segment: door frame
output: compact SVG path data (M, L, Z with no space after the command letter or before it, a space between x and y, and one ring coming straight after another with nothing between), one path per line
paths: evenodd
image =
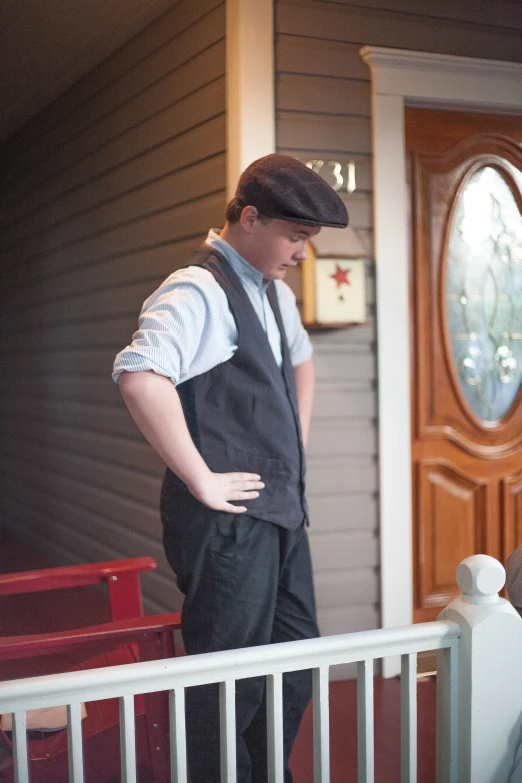
M451 104L469 110L506 113L522 113L522 64L369 46L364 46L359 53L371 69L372 98L374 242L376 266L379 456L381 583L381 623L383 627L409 625L413 618L412 512L409 305L409 236L405 141L405 107L410 105L431 108L451 108ZM383 660L383 676L395 676L400 670L397 657Z

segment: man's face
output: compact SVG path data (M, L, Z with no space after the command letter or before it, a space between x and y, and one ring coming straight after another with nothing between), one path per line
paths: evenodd
M313 227L277 219L263 220L256 218L249 236L247 260L262 273L266 280L284 279L288 269L295 266L306 258L306 242L319 233L321 227Z

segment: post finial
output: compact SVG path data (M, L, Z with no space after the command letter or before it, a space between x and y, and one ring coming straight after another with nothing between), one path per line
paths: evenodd
M479 554L464 559L457 568L457 582L463 593L465 598L469 603L480 604L494 603L497 599L499 592L505 584L506 575L505 570L501 563L494 558L483 554Z

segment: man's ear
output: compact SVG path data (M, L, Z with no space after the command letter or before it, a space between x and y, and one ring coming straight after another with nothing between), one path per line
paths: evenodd
M258 217L258 213L257 209L253 206L247 206L242 210L239 221L243 229L246 233L251 234L254 229L256 221Z

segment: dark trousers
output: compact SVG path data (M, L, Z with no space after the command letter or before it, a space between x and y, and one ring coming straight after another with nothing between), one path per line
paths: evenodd
M165 552L185 598L182 614L182 632L187 653L192 654L282 642L318 636L308 540L304 525L293 531L248 516L213 512L201 505L196 514L192 503L190 519L172 507L164 493L162 508ZM239 783L267 783L265 677L236 681L237 766ZM220 783L220 767L218 685L188 688L186 705L188 761L192 783ZM307 671L284 674L283 686L285 783L292 782L288 761L301 720L311 696L311 673Z

